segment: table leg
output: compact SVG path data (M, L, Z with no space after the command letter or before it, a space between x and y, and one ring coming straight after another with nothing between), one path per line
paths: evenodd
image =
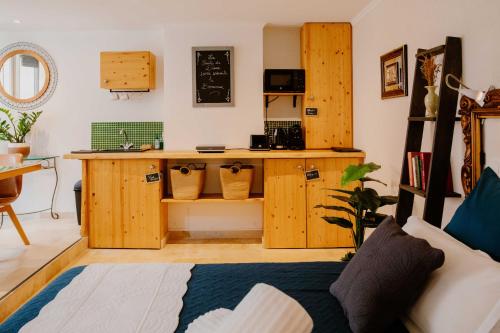
M56 162L56 158L54 156L53 160L53 164L55 176L55 184L54 189L52 194L50 211L51 217L54 219L59 219L60 217L60 215L56 212L53 211L54 202L55 196L57 190L58 182L58 174Z

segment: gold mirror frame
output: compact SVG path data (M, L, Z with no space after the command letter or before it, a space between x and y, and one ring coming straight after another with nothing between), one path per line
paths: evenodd
M26 54L31 56L38 60L42 65L45 71L45 81L40 91L35 96L25 99L18 98L9 94L0 83L0 103L3 104L9 108L20 111L25 111L35 109L47 102L54 92L57 84L58 76L57 69L51 56L42 48L36 44L25 42L19 42L8 45L0 50L0 68L2 68L7 59L19 54Z
M464 137L465 148L464 164L461 171L461 179L465 195L469 194L477 183L479 179L484 166L484 161L482 157L483 153L483 128L482 124L483 120L490 118L500 119L500 89L490 90L486 95L484 107L480 107L475 101L463 95L460 101L460 108L459 113L461 117L461 124Z
M12 101L18 103L29 103L41 97L47 90L50 80L50 73L48 65L46 61L39 54L34 51L30 50L23 50L19 49L10 52L4 55L0 60L0 70L1 70L6 61L11 58L19 54L24 55L29 55L38 60L43 67L45 72L45 81L43 86L37 94L31 98L21 99L11 95L7 92L2 84L0 84L0 93Z

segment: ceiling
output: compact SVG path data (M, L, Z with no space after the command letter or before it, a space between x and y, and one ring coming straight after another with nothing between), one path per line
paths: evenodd
M0 0L0 31L23 30L68 30L91 29L142 29L161 28L164 24L173 23L196 22L255 22L270 23L278 25L298 25L306 21L349 21L372 1L370 0L215 0L44 0Z

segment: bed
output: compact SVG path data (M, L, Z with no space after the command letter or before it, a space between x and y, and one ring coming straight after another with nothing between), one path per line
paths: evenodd
M192 275L188 285L188 290L183 298L184 305L180 314L179 323L176 332L184 332L190 322L206 312L221 307L233 309L256 283L263 282L276 287L295 299L307 310L314 322L314 332L334 332L338 333L351 332L346 318L339 303L328 291L330 284L337 279L346 264L341 262L314 262L310 263L267 263L245 264L212 264L196 265L192 270ZM80 266L68 270L51 283L41 292L17 311L0 326L0 333L15 333L28 322L37 316L43 306L50 302L58 292L71 282L78 275L82 272L85 266ZM407 332L403 324L398 321L393 324L389 332L394 333Z

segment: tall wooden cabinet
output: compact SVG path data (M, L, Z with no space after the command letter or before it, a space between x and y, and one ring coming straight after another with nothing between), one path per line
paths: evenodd
M87 168L87 184L88 188L86 201L88 206L89 234L89 247L94 248L161 248L166 234L166 206L160 203L163 193L163 182L147 183L145 179L146 174L163 170L163 162L159 160L148 160L144 159L132 160L116 160L89 160Z
M314 208L320 204L341 205L333 199L328 197L329 192L324 189L329 188L338 188L342 172L348 165L361 163L364 158L316 158L312 159L268 159L264 161L264 193L265 197L264 208L264 247L269 248L300 248L353 247L353 242L350 230L331 225L320 218L325 215L334 216L342 216L337 212ZM312 169L317 169L320 175L319 179L306 182L304 171Z
M305 137L306 149L326 149L334 146L343 147L352 147L352 31L350 23L305 23L301 30L301 62L306 74L306 91L303 100L302 121ZM305 108L317 108L317 115L306 115Z

